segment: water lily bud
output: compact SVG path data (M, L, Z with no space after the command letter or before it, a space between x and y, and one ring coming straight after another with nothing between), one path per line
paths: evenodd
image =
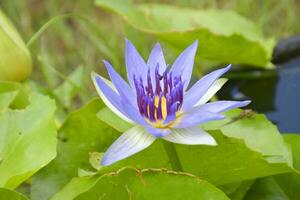
M0 9L0 80L13 81L21 81L26 79L31 74L32 68L32 62L30 53L28 49L20 36L13 25L10 21L4 14Z

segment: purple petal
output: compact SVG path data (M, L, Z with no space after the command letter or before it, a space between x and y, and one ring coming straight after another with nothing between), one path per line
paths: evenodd
M235 108L247 106L251 101L248 100L244 101L218 101L205 104L200 106L194 109L197 109L197 112L206 112L219 113Z
M132 43L128 40L126 40L126 48L125 59L127 71L128 80L132 88L134 88L134 74L137 78L142 77L145 85L146 82L147 72L148 69L144 60L140 55L137 50Z
M148 60L147 63L148 68L150 68L151 78L153 86L155 86L155 69L157 65L159 66L158 71L160 75L163 74L166 68L166 65L163 53L161 47L159 43L156 43L151 52Z
M170 106L170 110L167 115L166 120L165 118L164 123L165 125L175 120L176 119L176 115L177 107L179 103L180 102L176 102L174 103Z
M194 127L179 129L171 129L172 133L168 135L163 137L163 139L174 143L190 145L198 145L202 144L207 145L213 145L211 146L217 145L217 144L214 138L209 134L202 129L196 126Z
M229 79L224 78L220 78L216 80L205 93L200 99L194 106L194 107L202 105L208 102L222 87L227 81Z
M118 161L128 157L136 153L141 151L149 146L155 141L155 137L145 131L145 129L139 126L135 126L122 134L109 148L106 152L101 161L102 166L107 166L112 164Z
M118 92L122 98L127 100L129 102L136 107L136 95L124 79L117 73L109 62L104 60L105 61L103 61L109 74L110 78L112 81Z
M126 113L132 120L138 124L142 125L143 126L147 126L145 127L149 126L149 125L142 116L139 111L138 108L134 107L133 105L126 101L121 101L122 106L126 112Z
M188 90L184 96L183 107L182 105L182 110L186 111L193 107L203 96L209 89L218 78L228 71L231 67L231 65L230 65L226 67L218 70L216 70L206 75L194 84L191 89Z
M186 89L190 81L193 69L194 59L198 45L198 41L196 40L195 42L184 50L175 61L172 66L171 70L173 77L177 77L181 76L182 78L182 82L185 82L184 89Z
M128 115L127 114L122 105L121 99L119 95L108 85L107 85L101 77L95 73L92 73L92 79L97 91L99 95L102 99L105 104L117 115L126 121L132 123L132 121Z
M183 116L181 118L179 124L174 127L175 128L184 128L196 126L203 123L215 120L219 120L224 119L224 116L223 116L219 114L207 112L204 112L200 111L202 112L191 113L187 113Z
M163 129L151 127L147 127L146 129L149 133L157 138L163 137L171 133L170 129Z

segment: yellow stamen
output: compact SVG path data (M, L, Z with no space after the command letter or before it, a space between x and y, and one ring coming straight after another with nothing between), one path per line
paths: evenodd
M165 119L167 115L167 102L165 96L162 96L161 102L161 106L162 114L163 119ZM155 107L158 108L159 104L158 106L159 102L159 96L156 96L154 102ZM157 113L155 113L156 121L157 119Z
M156 122L151 122L149 119L145 118L147 122L151 124L153 126L157 128L166 128L174 126L179 123L180 119L180 117L181 113L179 112L176 113L176 117L177 119L175 121L171 122L168 124L164 124L164 120L166 119L167 115L167 102L165 97L163 96L162 95L161 103L162 119L160 120L158 119L156 109L154 114ZM157 109L159 106L159 96L156 96L154 100L154 105ZM150 114L150 110L148 105L147 109L148 115Z

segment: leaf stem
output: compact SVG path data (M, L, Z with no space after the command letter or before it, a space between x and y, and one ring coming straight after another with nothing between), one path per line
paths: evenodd
M182 171L182 168L178 155L174 146L173 143L165 141L162 141L163 143L164 148L168 156L170 162L173 169L173 170L178 171Z

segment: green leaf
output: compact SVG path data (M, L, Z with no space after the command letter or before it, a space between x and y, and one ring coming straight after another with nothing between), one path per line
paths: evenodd
M247 195L246 199L250 200L259 199L263 200L272 199L300 199L300 190L299 192L300 184L300 173L295 171L295 172L277 175L275 176L259 179L255 181L255 183ZM298 170L300 170L300 161L299 157L300 151L300 135L290 134L284 134L284 138L286 142L290 144L293 154L294 167Z
M286 163L290 166L292 166L292 155L288 145L285 142L277 128L277 127L270 122L265 115L256 113L252 111L243 111L240 109L235 109L225 113L226 119L221 121L216 121L211 123L207 123L204 127L209 130L220 129L224 135L233 138L242 139L249 148L256 151L261 153L268 162L273 163Z
M96 5L112 11L123 18L124 20L135 28L143 32L156 36L160 39L169 43L178 49L182 50L194 40L198 38L199 42L198 56L202 59L238 64L239 63L253 65L262 67L270 66L271 55L274 44L274 39L265 40L260 30L255 24L248 20L231 11L219 10L198 10L165 5L148 4L144 5L143 4L135 5L129 0L96 0Z
M285 141L290 145L292 151L293 159L293 164L296 169L300 171L300 156L299 158L300 152L300 135L298 134L284 134L283 136Z
M0 80L13 81L21 81L26 79L31 74L32 66L31 56L29 51L16 30L13 25L10 21L4 14L0 9Z
M235 191L229 194L228 195L231 200L243 200L245 197L248 191L251 187L254 182L254 180L248 180L250 181L245 181L241 183Z
M30 105L23 110L12 110L8 109L4 111L0 111L0 187L14 188L34 174L37 171L50 162L56 155L56 128L54 122L55 103L47 97L37 94L32 94L31 98Z
M19 193L15 191L4 188L0 188L0 199L3 200L28 200L28 198L20 193Z
M0 82L0 93L15 92L17 91L17 95L10 104L10 107L17 109L22 109L26 107L29 103L29 97L30 91L27 85L15 82L1 81Z
M223 136L219 131L214 131L210 132L215 138L217 140L218 146L214 147L204 146L206 145L198 146L192 146L176 145L176 150L184 171L197 175L212 183L217 186L237 182L254 179L260 177L291 171L291 168L285 163L269 163L262 155L262 154L248 148L245 144L243 140Z
M123 132L127 130L133 126L133 125L125 121L120 118L109 109L109 108L106 107L102 109L97 113L97 117L102 121L116 130L120 132Z
M47 199L78 174L78 168L87 169L92 169L89 162L89 153L92 152L100 151L104 152L109 145L119 136L119 133L102 122L96 117L96 113L104 107L101 101L95 99L80 109L70 114L69 116L59 130L58 137L59 139L57 149L58 155L52 162L33 177L31 195L32 200L40 200Z
M10 92L0 93L0 110L2 110L8 108L11 104L15 98L17 94L17 91L13 91L15 92Z
M103 104L98 98L97 100L93 100L85 106L77 111L70 114L70 115L60 129L58 136L59 138L57 152L58 150L58 156L47 166L34 176L32 181L31 200L42 200L47 199L51 196L66 184L74 177L78 176L78 170L82 171L82 169L92 170L89 158L92 152L100 151L104 153L111 143L119 137L121 133L113 129L105 123L99 120L96 115L100 109L104 108ZM136 155L132 158L124 161L119 165L115 165L113 169L117 169L121 166L127 165L129 163L139 168L143 168L148 166L155 167L170 167L167 156L164 152L164 148L159 140L141 153ZM104 170L113 170L109 168Z
M265 178L256 180L254 184L247 194L247 195L245 198L245 200L268 200L281 199L285 200L290 199L282 190L273 177L269 177Z
M218 146L214 147L202 145L193 146L183 145L175 145L176 150L184 171L197 175L218 186L247 180L251 180L260 177L292 171L292 159L290 150L283 140L277 129L264 115L252 113L251 116L247 116L241 110L237 109L224 114L228 117L224 120L215 122L203 126L210 131L218 142ZM167 155L159 140L152 145L156 148L150 147L142 152L108 167L102 168L103 171L110 170L115 170L123 166L129 165L144 168L153 167L154 163L159 167L171 167ZM116 129L120 129L118 120L114 121L110 119L109 124ZM106 118L113 118L113 113L106 112ZM221 129L222 134L218 131L212 131L215 129ZM150 163L149 160L156 156ZM272 147L276 144L276 148Z
M75 178L61 191L54 196L51 200L58 200L62 199L66 200L70 200L74 199L78 200L109 199L141 199L148 200L155 199L159 200L172 199L185 199L187 198L191 200L206 199L222 200L228 199L224 193L207 182L189 174L159 169L147 169L139 170L132 168L124 168L113 173L101 175L97 178L93 177Z
M91 152L89 156L89 161L91 165L94 169L99 170L102 168L102 164L101 166L100 162L104 154L103 153L95 152Z
M210 132L217 141L219 146L212 146L198 145L194 146L182 145L175 145L176 150L184 171L193 174L202 178L217 186L245 181L281 173L289 172L293 170L290 165L291 155L271 148L270 146L273 142L281 149L288 152L288 148L285 144L276 128L262 115L254 115L250 117L242 117L240 109L227 114L228 118L226 120L218 122L218 126L222 126L221 130L226 132L223 134L217 130L210 130ZM117 170L125 166L132 166L139 169L148 168L164 168L171 169L171 165L163 145L162 140L158 139L148 148L128 158L107 167L101 167L96 165L95 160L99 159L92 156L96 154L90 152L105 152L109 146L121 133L115 130L123 131L123 128L118 127L118 119L116 118L115 123L112 119L109 124L113 125L113 129L105 123L97 118L98 111L104 108L103 104L98 100L94 100L84 107L70 115L59 131L58 157L49 165L45 168L33 178L32 193L32 199L41 200L46 199L52 195L73 178L77 176L78 170L87 172L99 168L101 174ZM258 128L258 133L253 133L253 126ZM259 145L255 145L255 140L260 140ZM90 159L93 163L93 168L90 163ZM79 173L85 175L90 173ZM211 124L209 129L213 129Z

